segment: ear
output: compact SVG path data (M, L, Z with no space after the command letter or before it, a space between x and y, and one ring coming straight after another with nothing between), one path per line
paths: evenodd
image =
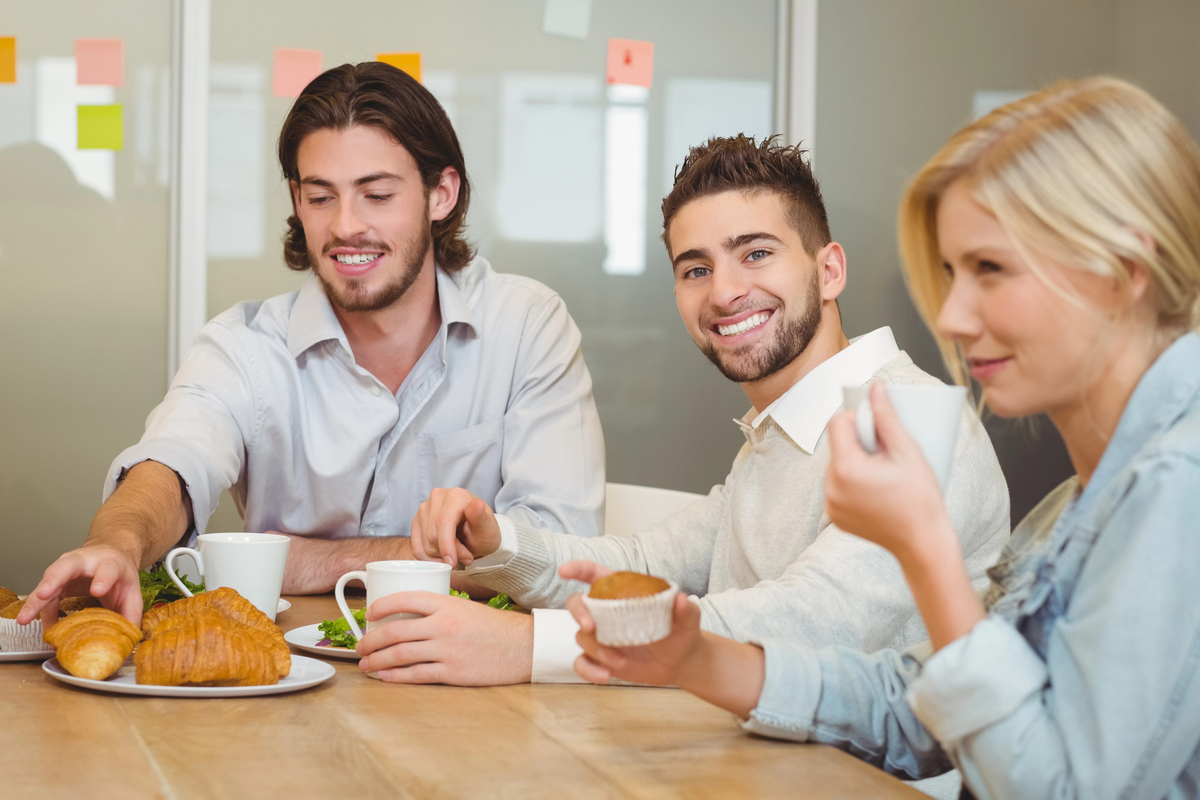
M1129 279L1128 289L1130 298L1135 304L1141 302L1150 292L1152 281L1148 267L1142 261L1122 259L1123 264L1128 273ZM1146 232L1131 226L1125 226L1126 230L1138 239L1143 248L1150 254L1157 254L1157 242Z
M845 288L847 276L847 269L846 256L844 250L838 242L830 242L815 255L814 260L818 268L822 287L822 300L827 301L836 300Z
M289 187L293 210L293 215L298 216L298 210L300 206L300 188L298 182L294 180L289 180Z
M446 219L456 206L461 184L461 177L455 168L447 166L443 169L439 182L431 191L429 195L429 215L432 222Z

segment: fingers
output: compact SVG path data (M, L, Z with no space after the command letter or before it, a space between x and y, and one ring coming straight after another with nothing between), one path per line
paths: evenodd
M102 597L119 584L121 580L123 571L121 565L111 560L106 559L99 562L95 569L94 576L89 589L90 593L93 597Z
M600 684L607 684L613 675L605 668L593 661L585 655L580 655L574 662L575 671L584 679L593 683Z
M385 682L408 684L426 684L449 683L448 671L445 665L440 663L422 663L411 666L396 668L381 671L377 674L381 680Z
M464 508L464 515L466 522L465 528L467 535L466 539L471 552L476 556L490 555L500 546L501 534L499 524L492 509L480 498L472 497Z
M835 415L826 427L831 454L831 460L839 460L850 458L859 453L866 453L858 439L855 423L855 412L852 410Z
M423 561L438 560L438 556L436 552L436 540L430 547L429 538L429 518L432 501L432 497L421 504L410 525L410 549L414 559Z
M432 523L438 552L430 554L454 567L459 560L458 545L458 528L465 520L464 511L470 500L474 499L473 495L461 489L444 490L439 508L435 509Z
M437 643L431 640L400 643L376 650L360 660L359 665L364 672L374 672L395 667L403 667L423 663L436 661Z
M441 608L445 603L463 599L422 591L396 592L377 600L366 610L366 618L370 621L375 621L394 614L403 613L411 613L427 616Z
M407 619L394 620L365 633L355 649L360 655L365 656L380 650L402 643L436 639L439 632L435 623L431 622L429 617L416 617Z
M57 620L58 601L63 595L63 590L68 583L78 578L92 578L92 572L89 564L74 551L60 557L45 572L42 580L26 600L17 619L18 624L27 625L40 615L44 620L48 618Z
M573 593L569 598L567 604L567 608L580 626L580 631L586 633L593 633L595 629L595 625L594 620L591 616L579 593Z
M884 448L898 451L910 449L910 445L914 444L912 439L891 402L885 387L882 383L876 383L871 386L870 397L872 412L874 416L877 436Z
M672 612L673 628L699 628L701 612L698 604L691 601L684 593L680 592L675 596Z
M559 567L559 577L570 580L577 580L590 584L601 578L614 573L608 567L588 561L570 561Z

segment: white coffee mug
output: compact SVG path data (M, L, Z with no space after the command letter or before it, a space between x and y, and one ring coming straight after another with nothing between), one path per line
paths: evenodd
M400 592L423 591L445 595L449 594L450 586L451 566L443 562L430 562L410 560L368 562L365 570L346 573L338 579L334 592L338 605L356 638L361 639L363 634L345 601L344 590L348 581L357 580L365 584L367 592L366 600L368 608L378 599ZM379 620L367 620L367 632L394 620L407 619L422 616L414 613L397 613Z
M911 385L890 384L885 387L889 398L906 430L917 442L923 454L937 476L939 486L944 492L952 465L954 450L966 394L965 387L927 384ZM844 408L856 410L856 428L859 440L865 450L874 454L878 448L874 419L869 399L869 385L843 387Z
M171 550L163 562L173 582L188 597L194 596L179 579L173 567L174 559L186 553L193 558L208 591L228 586L236 591L274 621L280 596L290 542L288 536L260 533L208 533L197 536L197 548L182 547Z

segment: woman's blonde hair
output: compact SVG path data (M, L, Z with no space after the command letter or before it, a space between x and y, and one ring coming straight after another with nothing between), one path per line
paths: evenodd
M1151 300L1160 330L1173 337L1200 324L1200 150L1178 120L1152 96L1127 82L1108 76L1064 81L999 108L956 133L906 188L899 208L899 242L908 289L925 322L937 337L936 321L951 284L939 251L936 219L939 199L953 182L967 179L977 202L989 210L1020 248L1054 262L1129 281L1128 263L1144 264L1152 281ZM959 348L938 336L944 360L958 383L966 385L969 373Z

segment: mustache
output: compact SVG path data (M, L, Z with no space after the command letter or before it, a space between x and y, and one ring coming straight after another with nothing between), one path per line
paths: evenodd
M749 312L762 311L773 311L779 308L781 303L765 303L761 300L752 300L743 303L732 309L726 309L710 308L701 318L701 327L710 329L716 320Z
M323 247L322 255L327 255L330 250L337 247L343 247L364 250L378 250L385 253L391 253L391 248L382 242L365 238L360 238L352 240L343 240L335 237Z

